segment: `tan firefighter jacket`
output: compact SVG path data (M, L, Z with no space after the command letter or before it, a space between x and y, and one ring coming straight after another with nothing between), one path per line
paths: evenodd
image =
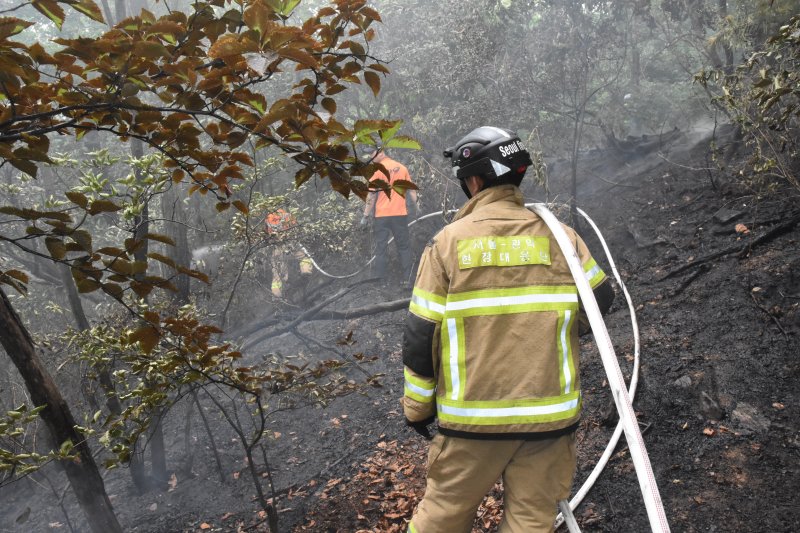
M522 192L513 184L487 188L473 197L456 215L454 221L436 235L423 252L411 300L403 350L405 385L403 401L405 416L411 423L437 416L441 433L472 438L531 438L573 430L579 419L581 406L578 333L579 301L576 287L563 254L544 221L523 206ZM580 237L570 227L565 228L582 262L584 273L593 289L607 279ZM415 321L431 325L428 338L419 327L408 327Z

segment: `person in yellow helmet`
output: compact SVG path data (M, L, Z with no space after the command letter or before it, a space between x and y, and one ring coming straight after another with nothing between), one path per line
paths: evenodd
M275 243L271 255L272 274L271 293L277 298L284 297L285 284L290 277L290 268L294 268L293 263L298 262L298 267L300 274L305 275L312 274L312 265L311 261L297 244L287 242L288 231L297 226L297 220L289 211L280 208L266 216L264 229L271 241Z
M403 408L407 424L431 441L429 453L426 491L409 524L408 531L419 533L469 533L484 496L501 477L504 488L504 515L500 533L552 532L558 501L568 497L575 468L575 435L581 412L578 341L581 307L576 286L565 258L547 225L534 213L525 208L519 185L532 159L515 133L501 128L483 127L473 130L445 153L469 200L424 249L414 286L403 338L404 387ZM614 290L576 231L566 228L603 313L608 310L614 300ZM428 426L438 418L438 434L432 438Z

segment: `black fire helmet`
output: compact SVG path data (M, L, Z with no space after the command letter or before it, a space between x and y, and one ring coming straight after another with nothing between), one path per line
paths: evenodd
M451 159L454 176L460 181L461 186L468 198L472 197L465 183L467 177L475 175L482 177L486 187L508 184L519 186L527 169L532 163L530 155L515 132L506 129L489 126L482 126L471 131L453 146L444 151L444 156Z

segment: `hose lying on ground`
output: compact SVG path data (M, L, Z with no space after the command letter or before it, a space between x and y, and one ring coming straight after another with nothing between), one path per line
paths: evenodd
M365 270L375 259L377 255L373 254L371 257L360 269L352 273L344 275L336 275L327 272L318 265L306 248L301 245L300 247L302 251L311 262L314 267L324 276L335 279L346 279L357 275ZM446 211L441 211L430 213L414 219L408 224L409 227L415 224L419 221L436 216L443 215L456 212L458 210L450 210ZM394 241L393 235L387 242L387 245Z
M670 531L658 489L632 405L613 347L592 290L585 276L577 253L558 219L542 204L532 204L531 208L549 227L566 258L578 290L582 305L587 314L607 376L609 385L620 419L619 425L625 434L640 486L652 531L665 533ZM592 223L593 228L597 231L596 226Z

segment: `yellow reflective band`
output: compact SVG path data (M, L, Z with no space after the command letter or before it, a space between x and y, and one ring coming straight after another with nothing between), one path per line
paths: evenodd
M413 290L411 300L408 310L418 316L438 322L442 321L445 310L445 298L415 287Z
M273 280L271 287L274 289L277 289L282 288L282 284L281 281L277 280Z
M522 288L484 290L450 295L447 300L445 314L447 318L455 317L479 316L544 311L554 311L577 310L578 306L577 290L575 286L534 286Z
M591 288L594 288L607 277L604 272L592 257L583 267L585 276Z
M437 402L437 414L441 421L470 425L493 425L530 424L550 422L568 419L577 416L580 411L582 401L579 390L557 397L540 399L526 400L478 401L454 401L444 398L439 398Z
M449 381L449 386L447 389L447 397L456 400L460 399L463 395L462 381L461 377L464 370L461 366L460 362L462 358L460 353L463 343L462 339L463 325L460 320L452 319L448 319L446 328L447 343L446 341L447 352L442 354L447 356L444 361L445 373Z
M404 395L421 403L432 403L434 399L435 385L435 380L432 378L428 379L415 376L406 368L404 371L405 380Z
M407 533L418 533L417 529L414 527L412 522L409 522Z
M434 395L426 396L418 394L413 390L409 386L407 382L404 388L404 396L412 399L419 403L424 404L432 404L434 401Z
M551 265L549 237L525 235L515 236L486 236L460 240L457 241L458 263L460 270L481 267L496 266L500 267L534 265Z
M577 289L575 285L534 285L525 287L511 288L487 289L449 294L446 301L448 305L452 302L458 302L483 298L537 295L574 295L577 301Z
M404 368L404 376L407 382L412 383L416 387L430 391L433 391L435 388L435 378L426 378L419 376L413 374L408 368Z
M574 384L575 368L574 361L572 355L571 337L572 321L572 315L571 311L565 311L564 313L560 313L558 319L558 329L559 333L557 341L558 352L561 358L559 366L559 379L562 392L566 394L571 392Z
M459 381L461 385L458 396L458 400L463 400L465 393L467 381L466 376L466 337L463 319L456 319L456 325L458 332L458 336L457 340L458 346L458 363Z

